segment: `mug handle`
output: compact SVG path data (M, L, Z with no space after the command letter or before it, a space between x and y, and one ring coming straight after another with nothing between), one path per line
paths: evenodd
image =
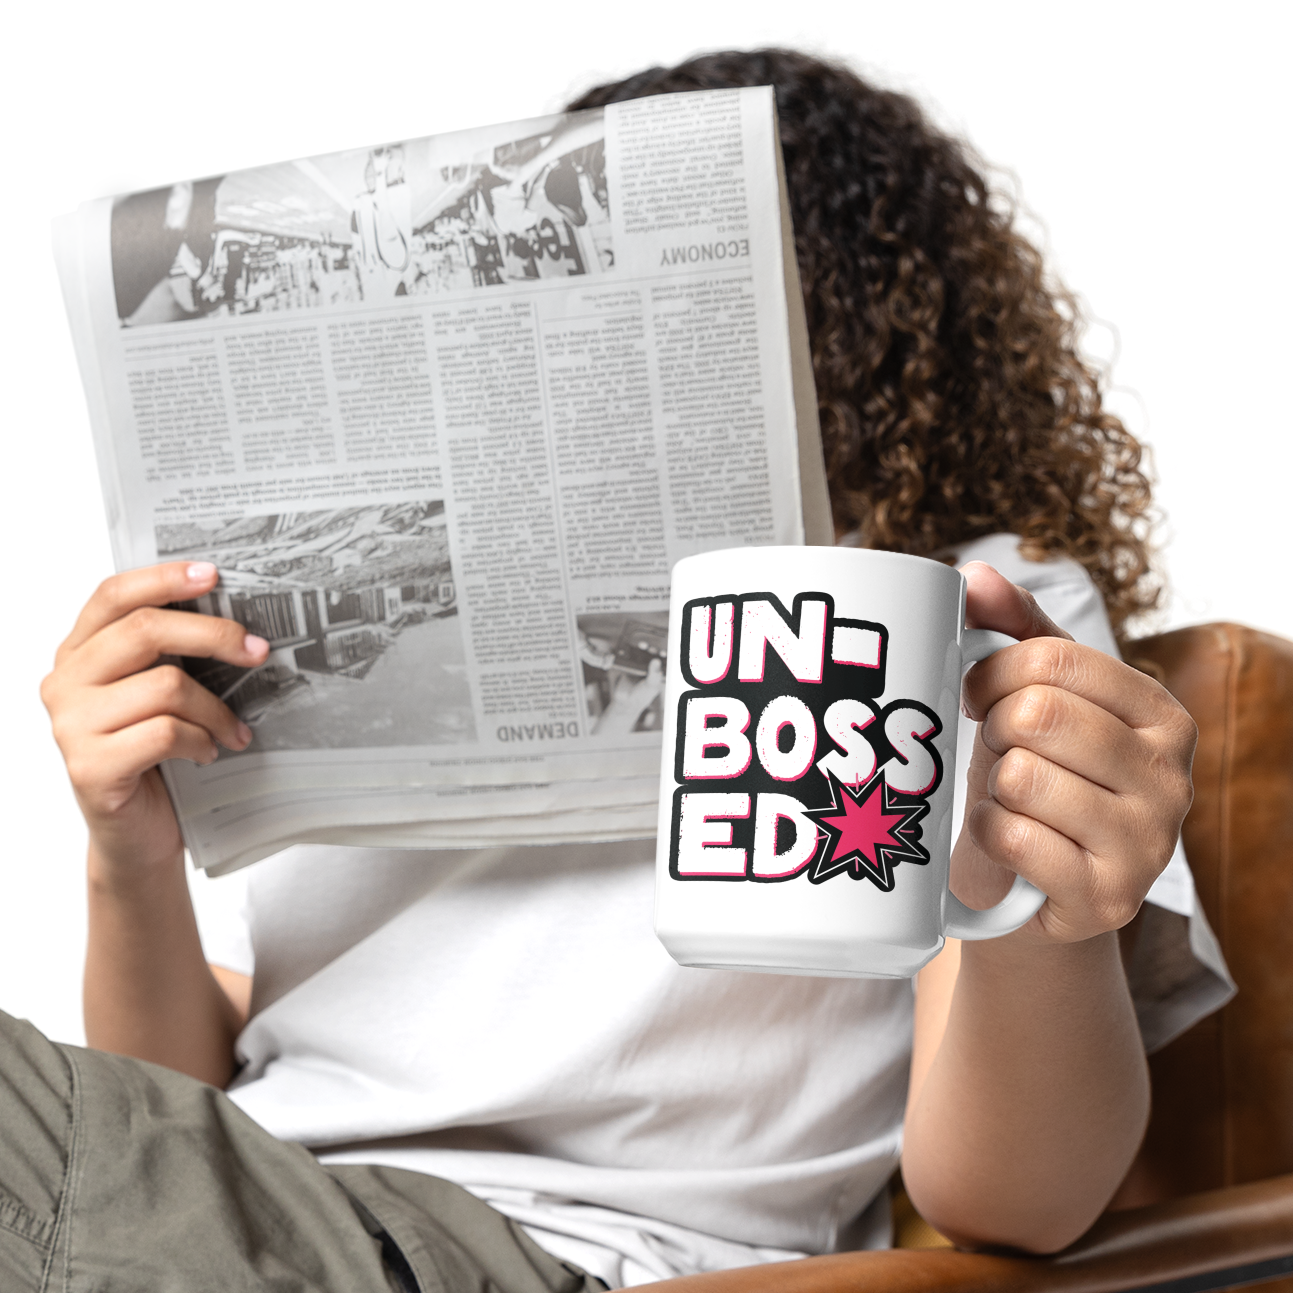
M998 937L1020 928L1037 912L1048 896L1022 877L1017 875L1007 895L993 907L983 910L968 908L948 889L944 933L946 937L972 941ZM990 630L971 629L964 632L962 639L962 670L1005 647L1015 645L1017 640L1005 634Z

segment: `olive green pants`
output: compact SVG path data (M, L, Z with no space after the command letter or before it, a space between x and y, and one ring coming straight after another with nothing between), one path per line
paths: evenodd
M30 1025L0 1013L0 1289L7 1293L240 1293L251 1290L388 1293L593 1293L603 1285L538 1248L515 1224L454 1184L417 1173L378 1167L322 1168L304 1148L274 1139L239 1110L221 1091L156 1065L51 1042Z

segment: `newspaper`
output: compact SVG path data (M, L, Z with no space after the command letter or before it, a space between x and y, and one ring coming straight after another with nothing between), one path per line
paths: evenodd
M183 609L231 617L271 642L267 663L252 671L198 659L183 664L253 727L253 744L204 768L173 760L163 770L195 863L218 873L301 841L447 847L641 837L655 828L669 569L683 555L732 545L831 541L815 398L770 88L674 95L268 166L88 204L55 225L55 251L90 410L117 568L181 559L216 562L218 589Z

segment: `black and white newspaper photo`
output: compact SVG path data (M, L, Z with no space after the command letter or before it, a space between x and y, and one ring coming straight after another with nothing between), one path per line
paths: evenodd
M252 745L205 768L173 760L164 770L195 862L220 871L248 863L293 840L464 844L628 838L653 829L670 567L683 556L733 545L830 541L804 529L804 516L828 515L816 409L770 89L677 94L525 122L397 142L175 183L88 204L56 226L56 254L90 409L118 568L169 560L212 561L221 573L215 591L181 609L231 618L270 643L266 663L249 671L199 659L184 666L251 725Z
M266 663L255 669L241 669L213 660L185 660L186 670L228 704L256 732L259 751L474 742L476 736L442 502L438 501L239 518L212 526L190 523L157 527L157 558L212 561L221 570L219 589L182 608L235 620L270 643Z
M474 148L433 138L353 151L174 185L121 197L111 207L111 256L117 317L124 327L322 307L342 307L533 280L602 274L614 265L602 113L595 111L530 125L534 133Z

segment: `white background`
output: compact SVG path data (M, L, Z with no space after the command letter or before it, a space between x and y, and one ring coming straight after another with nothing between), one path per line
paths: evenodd
M990 162L1013 173L1057 273L1082 294L1095 320L1088 347L1113 363L1114 406L1154 449L1166 522L1163 561L1174 591L1160 627L1227 617L1293 637L1293 601L1288 592L1290 425L1283 363L1290 336L1289 7L1281 4L975 3L654 0L525 4L354 3L186 5L121 1L112 4L11 6L5 21L5 76L0 80L3 418L3 550L9 558L1 648L6 722L3 746L4 846L0 859L0 1008L29 1017L57 1039L80 1040L79 981L84 932L83 833L36 690L81 603L111 569L87 421L49 249L51 219L85 199L288 158L549 112L592 83L708 49L780 43L844 58L881 83L918 95L942 125L967 136Z

